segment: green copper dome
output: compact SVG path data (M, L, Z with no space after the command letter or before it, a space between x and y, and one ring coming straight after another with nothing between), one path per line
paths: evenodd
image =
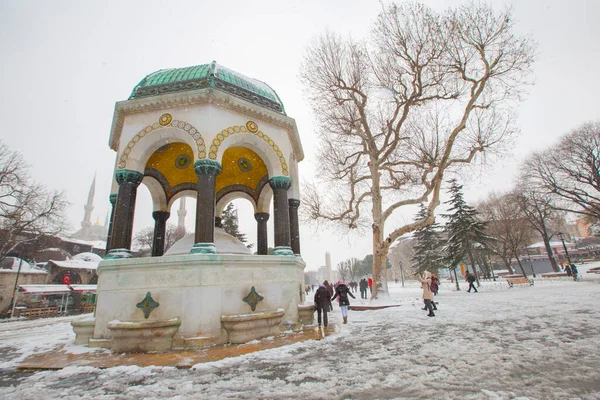
M129 99L135 99L145 97L211 87L233 94L246 100L276 111L285 115L284 106L276 92L266 83L243 75L222 66L213 61L212 63L182 68L160 70L150 74L140 81L133 90Z

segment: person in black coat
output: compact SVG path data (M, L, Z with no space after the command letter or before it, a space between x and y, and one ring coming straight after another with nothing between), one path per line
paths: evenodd
M321 284L316 291L314 297L314 301L315 307L317 311L318 317L318 325L321 326L322 318L323 313L323 321L324 327L328 327L328 319L327 314L331 306L330 296L325 286Z
M348 310L350 303L348 297L348 295L355 298L349 290L347 286L340 281L339 281L335 291L335 296L330 300L333 301L337 296L339 299L339 303L342 313L343 319L343 323L347 325L348 315Z

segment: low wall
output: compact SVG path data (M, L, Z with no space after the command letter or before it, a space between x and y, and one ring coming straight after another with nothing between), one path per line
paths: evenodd
M221 316L252 313L250 306L242 300L254 286L257 293L264 298L256 306L255 312L271 311L281 308L285 310L283 321L298 322L298 305L304 301L303 274L305 264L300 257L244 255L209 255L191 254L168 256L126 259L104 260L99 264L94 339L110 339L111 333L107 326L110 321L121 321L126 322L181 319L181 325L173 339L174 346L183 346L184 338L209 337L223 344L227 339L227 334L221 324ZM135 306L145 298L147 292L151 293L152 299L160 304L145 320L143 311Z

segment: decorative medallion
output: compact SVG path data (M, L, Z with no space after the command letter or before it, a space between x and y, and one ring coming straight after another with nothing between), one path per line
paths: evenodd
M255 311L257 303L265 299L255 291L255 287L253 285L248 295L242 299L242 300L250 305L252 311Z
M250 161L247 159L243 157L238 160L238 167L244 172L248 172L252 169L252 165Z
M169 125L170 124L172 120L172 116L170 114L166 113L160 116L159 121L160 125L165 126Z
M160 304L153 299L150 292L147 292L146 297L139 303L137 303L136 307L142 310L144 314L145 319L148 319L150 314L155 308L159 307Z
M256 133L258 130L258 125L253 121L248 121L246 124L246 129L252 133Z
M175 166L179 169L184 169L188 168L191 164L191 158L187 155L183 154L183 155L178 156L176 160L175 161Z

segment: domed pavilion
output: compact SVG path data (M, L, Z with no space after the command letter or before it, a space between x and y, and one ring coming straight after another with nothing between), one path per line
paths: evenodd
M215 225L219 227L222 210L232 199L245 198L252 204L257 225L257 249L259 256L268 254L267 226L271 201L274 205L274 239L276 256L300 254L298 225L299 189L297 164L304 156L295 120L287 116L282 100L269 85L213 63L183 68L159 70L143 78L134 88L128 100L116 103L109 145L117 153L113 186L110 197L113 209L107 247L109 258L130 257L137 186L144 183L151 193L155 226L152 256L160 256L164 254L166 224L174 202L183 196L194 196L197 201L193 253L215 253L214 236Z

